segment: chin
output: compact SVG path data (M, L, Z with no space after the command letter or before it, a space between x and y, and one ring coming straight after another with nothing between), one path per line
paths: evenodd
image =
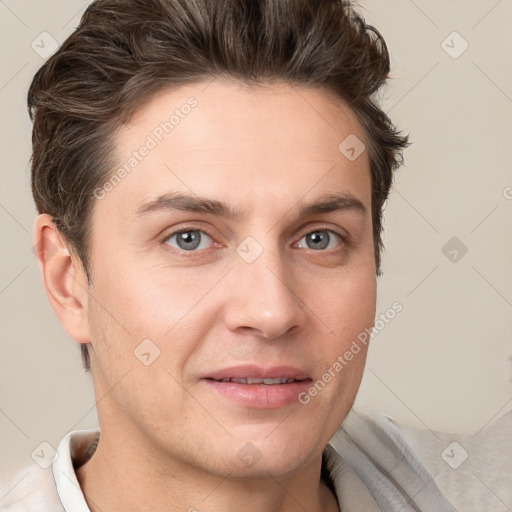
M230 453L231 464L236 466L232 476L238 473L239 477L268 478L270 474L275 477L283 477L290 475L305 463L313 456L320 456L323 449L320 438L321 434L305 436L305 428L294 430L285 427L284 423L277 426L273 423L272 427L259 428L252 426L248 430L240 427L234 435L235 439L226 450ZM318 454L314 453L315 449L319 450ZM279 429L283 430L277 433Z

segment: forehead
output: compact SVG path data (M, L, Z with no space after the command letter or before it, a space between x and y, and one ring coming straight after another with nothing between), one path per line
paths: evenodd
M116 209L121 208L134 213L150 199L171 191L210 196L236 203L238 208L247 213L259 205L266 207L277 201L289 206L307 194L322 194L347 189L369 206L371 192L368 154L364 150L357 159L347 158L345 141L356 142L358 152L365 147L365 134L353 111L339 99L322 90L279 83L265 86L249 86L217 79L212 82L202 82L162 91L142 106L128 123L120 128L115 136L117 170L124 169L123 176L108 195L108 202Z
M154 95L138 109L130 121L117 132L117 142L138 142L131 137L139 132L150 134L160 142L169 142L173 139L183 142L187 137L187 143L205 151L213 145L215 150L224 148L234 153L240 144L253 146L259 142L273 142L272 147L281 140L293 144L292 136L297 136L296 147L300 144L304 135L309 135L311 142L305 149L319 147L328 148L337 155L339 136L354 134L364 140L364 132L355 114L343 100L327 90L278 82L273 84L248 85L232 80L218 78L210 82L199 82L176 88L166 89ZM193 138L188 137L186 125L193 125ZM281 136L277 139L273 137L277 134ZM279 131L286 127L287 132ZM223 138L227 133L230 138Z

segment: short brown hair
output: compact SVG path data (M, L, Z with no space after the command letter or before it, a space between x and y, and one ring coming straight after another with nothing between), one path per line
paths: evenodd
M90 284L90 220L94 199L93 191L108 179L113 170L112 134L159 90L223 76L251 85L270 83L276 81L324 89L348 103L365 130L372 177L372 219L377 275L381 275L382 225L382 210L390 190L394 171L402 162L402 151L408 144L407 137L400 134L375 101L375 93L386 82L390 69L389 55L384 39L375 28L367 24L347 0L96 0L89 5L75 31L36 73L28 92L28 107L33 124L32 190L38 212L50 214L54 222L82 263ZM81 345L84 368L90 370L88 346Z

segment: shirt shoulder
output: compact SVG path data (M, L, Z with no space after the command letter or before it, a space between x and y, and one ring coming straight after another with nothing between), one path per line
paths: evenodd
M50 467L44 469L35 463L20 470L7 482L0 485L0 512L90 512L76 476L75 469L91 457L97 445L99 437L99 429L73 431L64 436L60 442Z
M64 512L56 487L51 467L44 469L35 464L23 468L16 472L14 476L8 481L0 484L0 512Z
M388 417L381 414L361 414L352 410L327 446L328 465L335 484L342 490L343 475L350 471L352 480L357 478L369 492L381 512L394 512L398 510L405 512L456 512L456 510L441 493L434 479L422 463L396 425L392 423Z

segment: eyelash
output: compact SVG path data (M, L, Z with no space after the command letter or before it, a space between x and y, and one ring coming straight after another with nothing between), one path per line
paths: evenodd
M175 235L192 231L196 231L206 235L214 241L214 237L206 230L191 226L186 226L165 235L161 242L163 245L167 245L168 249L175 253L177 253L186 257L195 257L199 253L210 249L191 250L193 251L180 250L175 248L170 248L167 244L163 243ZM331 233L341 238L339 246L334 249L328 250L321 250L307 249L316 253L325 253L330 254L342 251L350 242L349 236L339 233L339 232L325 226L326 227L317 227L314 229L302 233L298 241L302 240L306 235L314 233L324 231Z

